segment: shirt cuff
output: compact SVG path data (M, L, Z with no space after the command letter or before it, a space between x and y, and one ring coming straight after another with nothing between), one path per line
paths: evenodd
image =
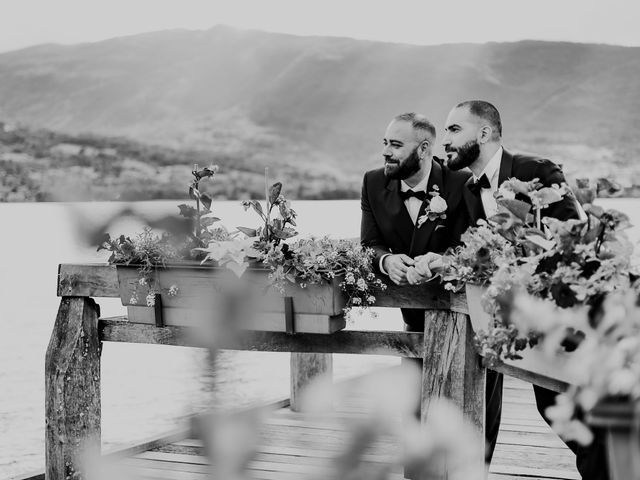
M391 255L392 254L384 254L380 259L379 264L379 268L382 274L389 276L388 275L387 271L383 268L383 262L385 258Z

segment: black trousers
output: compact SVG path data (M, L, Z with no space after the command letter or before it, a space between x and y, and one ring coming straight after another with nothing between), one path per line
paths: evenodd
M590 445L584 446L572 441L564 442L573 451L576 456L576 466L583 480L609 480L608 463L606 453L605 432L600 429L593 429L594 439ZM539 412L547 424L552 425L545 413L546 408L555 404L555 400L558 394L557 392L535 385L533 386L537 407Z
M494 453L500 426L502 407L503 375L487 368L486 373L485 408L485 440L486 444L485 457L485 463L490 464ZM564 443L576 454L576 466L583 480L609 480L608 466L604 431L594 429L594 440L589 446L583 446L571 441ZM547 408L555 404L555 400L558 393L539 386L533 385L537 409L547 424L552 425L545 413ZM405 322L407 331L424 331L424 310L412 309L402 309L403 318ZM415 361L422 368L422 359L406 359L406 361ZM416 415L420 416L419 403Z

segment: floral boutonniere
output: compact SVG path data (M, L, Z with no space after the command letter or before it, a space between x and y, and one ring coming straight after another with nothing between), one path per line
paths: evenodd
M446 212L448 205L442 196L440 196L439 188L437 185L433 185L432 190L429 194L432 198L431 198L424 214L417 219L417 227L420 228L427 220L432 221L439 219L446 219Z

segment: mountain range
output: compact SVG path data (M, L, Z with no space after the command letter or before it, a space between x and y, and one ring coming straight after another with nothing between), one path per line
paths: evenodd
M70 46L48 44L0 54L0 121L75 135L85 134L124 137L177 150L189 149L207 153L214 163L222 157L232 169L235 159L258 169L268 166L289 171L300 169L324 179L344 178L356 189L363 171L381 165L381 140L388 121L399 112L416 111L427 114L441 133L448 110L462 99L483 98L497 105L503 117L505 146L543 154L562 164L570 177L584 174L613 176L624 182L640 183L640 172L635 165L640 150L635 136L640 129L640 48L536 41L420 46L327 37L303 37L218 26L205 31L170 30Z

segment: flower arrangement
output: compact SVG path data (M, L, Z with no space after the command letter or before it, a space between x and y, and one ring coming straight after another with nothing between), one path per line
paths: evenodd
M542 188L536 180L525 182L510 178L501 186L496 196L500 211L486 223L469 230L463 238L464 245L445 257L447 288L458 289L465 281L488 286L482 302L484 309L493 316L493 324L485 331L477 332L476 342L484 357L485 364L491 365L501 360L522 358L518 352L537 343L542 334L535 329L524 330L519 328L511 321L511 299L520 288L533 295L550 301L559 308L587 305L595 307L607 293L628 286L630 256L633 248L623 232L629 225L628 217L620 212L604 209L591 203L583 203L586 218L562 221L548 217L541 217L540 211L547 205L562 200L569 192L567 185ZM572 350L584 338L584 331L567 329L563 343L567 350ZM581 180L577 189L577 198L592 203L596 196L588 181ZM494 234L503 239L495 241Z
M481 220L476 227L470 227L461 237L461 245L448 252L442 259L444 270L442 277L445 282L445 289L453 291L459 291L468 283L483 285L487 284L501 263L509 259L515 258L515 249L512 243L503 236L494 230L488 222Z
M550 355L560 349L567 329L586 332L584 339L570 356L567 367L575 380L568 390L557 397L556 404L547 410L547 414L553 422L553 428L565 438L589 445L592 435L585 422L585 415L603 400L613 400L617 402L640 402L640 310L637 284L614 292L606 296L596 310L587 306L571 309L561 309L548 302L523 292L515 296L511 305L513 322L520 328L536 328L544 334L541 344L543 351Z
M420 228L427 220L432 221L439 219L447 219L446 211L448 206L445 200L440 196L439 187L435 184L432 191L429 194L431 198L426 208L425 213L417 218L417 227Z
M286 282L296 283L303 287L328 281L339 275L345 276L339 287L347 294L347 311L352 307L367 307L374 304L376 293L387 288L373 273L373 251L362 247L357 242L346 240L335 240L327 237L303 239L291 242L292 237L296 236L296 213L282 193L283 187L279 181L269 186L265 171L265 206L255 199L241 202L245 210L252 209L258 214L262 223L258 228L239 227L230 233L225 227L215 224L221 220L214 216L211 209L212 201L210 196L200 191L199 184L204 179L213 178L218 169L214 166L199 170L196 164L192 172L193 180L189 186L189 195L196 203L196 208L183 204L179 205L180 214L189 226L180 234L157 234L148 228L132 239L124 236L113 239L106 233L97 249L110 251L109 263L139 266L139 281L129 303L138 304L139 288L146 288L147 305L153 307L155 296L161 292L155 277L157 269L166 267L168 263L176 263L193 260L230 269L239 277L251 266L268 269L272 286L283 293ZM178 286L172 285L167 293L174 296L178 291Z
M327 237L323 237L319 239L313 238L299 240L292 244L271 244L262 257L262 263L271 269L271 278L276 288L283 292L286 282L298 282L303 288L310 284L316 284L333 279L336 275L343 274L345 279L340 283L340 287L347 295L347 308L372 306L376 300L375 294L386 289L386 285L373 274L372 265L374 254L373 249L363 248L358 242L342 239L337 240Z
M97 249L112 252L107 261L112 264L138 266L138 281L130 299L131 304L139 304L140 289L144 287L147 306L155 306L155 296L161 292L156 276L156 269L166 267L168 263L187 260L195 260L202 256L198 249L214 239L228 239L232 237L224 227L212 227L221 220L213 215L211 210L212 198L199 190L200 182L205 179L212 179L218 171L218 167L214 165L200 169L196 163L191 173L193 178L189 185L189 195L196 203L196 208L183 204L178 205L181 220L172 218L167 222L160 222L161 226L168 224L172 227L173 233L165 232L161 234L154 233L151 228L147 227L133 239L123 235L113 239L107 232L102 236ZM166 293L172 296L177 295L178 287L173 284Z
M150 228L145 228L142 232L133 238L122 235L112 240L106 233L97 251L104 250L112 251L108 261L113 264L132 265L138 265L138 281L130 299L130 304L139 304L140 288L146 288L145 299L147 306L155 306L155 295L162 292L154 274L157 268L164 268L169 261L178 259L178 251L167 234L159 235L153 233ZM177 295L178 287L173 284L166 293L171 296Z

